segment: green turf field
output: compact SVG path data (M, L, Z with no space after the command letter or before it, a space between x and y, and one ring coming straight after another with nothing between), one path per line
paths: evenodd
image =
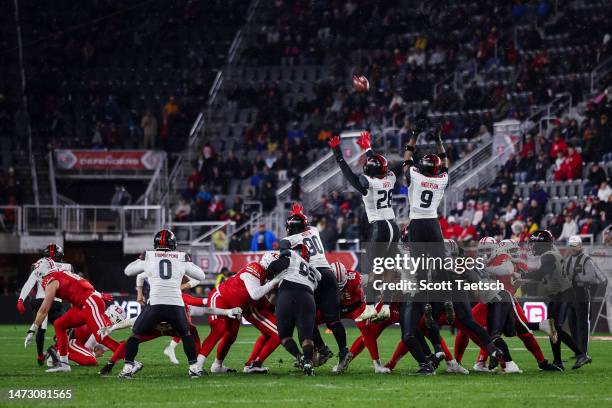
M138 359L145 364L145 369L130 381L110 377L102 378L97 374L98 368L73 367L72 373L48 374L34 360L34 344L24 351L23 340L27 328L23 326L0 326L1 349L0 370L1 407L12 407L48 404L81 407L138 407L218 405L283 406L335 406L406 407L415 406L440 407L457 406L461 407L484 406L491 407L514 406L537 407L552 406L612 407L612 341L592 341L590 352L595 362L575 372L570 369L564 373L539 372L533 358L517 341L511 340L510 345L516 361L525 372L519 375L486 374L452 375L443 372L443 363L435 377L421 377L413 375L416 365L410 356L402 360L394 373L389 375L374 375L367 351L362 353L351 365L347 373L339 376L331 373L331 363L318 369L315 377L306 377L293 368L288 354L282 349L277 350L266 363L272 372L267 375L228 374L207 376L201 379L188 379L186 365L173 366L161 352L170 338L159 339L141 346ZM74 397L69 401L8 401L7 390L17 388L71 389ZM258 334L255 329L243 327L225 365L241 369ZM399 329L388 329L379 340L381 359L385 362L391 355L399 337ZM465 368L471 368L477 351L471 344L464 361ZM541 344L546 356L550 358L550 348L546 339L540 339ZM357 329L348 329L349 344L356 338ZM451 346L455 339L445 330L444 336ZM334 343L332 335L323 335L330 346ZM184 362L185 358L179 345L177 356ZM200 326L201 336L208 333L207 326ZM125 333L118 332L116 338L121 340ZM113 373L118 373L121 363ZM205 365L210 368L211 359Z

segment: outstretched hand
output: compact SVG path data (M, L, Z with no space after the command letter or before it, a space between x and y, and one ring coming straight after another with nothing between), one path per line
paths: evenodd
M328 142L329 146L333 149L337 148L340 144L340 136L338 135L331 137L329 141Z
M367 150L371 148L371 136L369 132L367 131L363 131L365 132L361 132L361 134L358 140L357 139L357 143L362 149L363 150Z

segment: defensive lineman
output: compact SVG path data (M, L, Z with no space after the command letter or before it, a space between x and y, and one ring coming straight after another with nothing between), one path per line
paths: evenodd
M17 309L20 314L24 314L25 310L24 301L28 296L35 286L36 288L35 298L30 301L33 312L37 313L42 303L45 296L44 290L41 284L43 277L53 270L60 270L73 272L73 268L71 264L62 262L64 254L62 247L56 244L51 243L44 248L43 257L36 261L31 267L31 272L20 293L17 303ZM44 359L44 339L47 326L49 322L53 324L55 320L61 316L63 312L61 299L55 298L47 316L36 333L37 361L39 365L43 365Z
M183 342L183 347L189 363L189 377L202 377L202 371L198 370L196 362L197 356L195 341L190 333L189 324L181 291L181 285L184 274L199 281L205 280L205 274L199 267L192 263L188 254L176 250L176 238L172 232L164 229L158 232L154 239L154 250L145 252L141 257L127 266L124 273L128 276L133 276L144 273L150 286L150 307L144 310L135 323L132 334L127 341L126 348L125 365L118 377L131 378L134 366L134 359L137 355L140 337L150 332L161 322L166 322L178 333Z

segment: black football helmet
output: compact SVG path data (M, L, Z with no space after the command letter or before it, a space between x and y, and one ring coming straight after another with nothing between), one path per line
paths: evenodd
M442 161L441 161L440 157L435 154L428 154L420 159L418 167L421 174L428 176L434 176L439 175L441 166Z
M62 247L56 244L50 243L50 244L46 246L43 252L44 257L46 258L50 258L57 262L61 262L63 260L64 254Z
M176 238L172 231L165 229L163 229L157 233L154 238L154 250L168 250L172 251L176 250L177 244Z
M546 230L537 230L530 236L528 240L529 240L531 252L535 255L540 255L552 249L554 240L553 236L550 231Z
M292 206L292 211L289 217L287 218L285 227L288 235L292 235L304 232L309 226L308 219L304 213L302 206L298 203L294 203Z
M363 171L366 176L381 178L387 175L388 171L388 163L385 157L379 154L374 154L368 158L363 166Z

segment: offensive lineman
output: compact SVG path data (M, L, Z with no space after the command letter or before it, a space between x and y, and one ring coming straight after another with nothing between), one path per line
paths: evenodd
M179 335L183 342L183 347L189 363L189 376L193 378L201 377L203 373L198 368L196 363L197 355L195 341L191 335L187 316L181 290L181 285L184 274L199 281L205 280L205 274L199 267L192 263L188 254L176 250L176 238L172 232L164 229L155 234L153 251L147 251L138 259L128 265L125 269L125 274L131 277L142 273L146 277L150 286L150 307L144 310L135 322L131 336L127 339L126 348L125 365L118 377L123 378L132 378L134 366L134 359L138 352L139 338L151 331L161 322L167 322Z
M308 264L308 250L305 245L299 244L292 249L282 251L280 258L270 263L267 269L268 278L280 279L275 310L277 321L278 332L283 346L296 360L302 368L304 373L309 376L314 375L313 360L314 349L313 332L315 326L316 310L314 295L315 290L321 278L320 272ZM298 346L293 338L293 328L297 328L303 354L300 353Z
M340 319L340 306L338 284L334 273L325 255L325 250L319 235L318 229L309 225L307 217L303 212L303 208L297 202L292 205L292 211L286 222L286 231L288 236L280 241L280 247L281 251L290 249L302 244L308 252L310 266L317 269L321 276L320 281L314 293L316 305L327 326L332 332L337 343L339 351L339 362L334 368L333 372L340 372L344 371L352 359L352 355L348 350L345 329ZM326 360L333 355L328 348L319 349L320 359ZM316 337L321 335L315 332ZM314 330L319 331L315 326Z
M42 257L31 266L31 272L20 293L16 307L20 314L24 314L25 310L24 301L28 296L34 287L36 286L35 298L29 302L35 315L42 304L45 294L44 290L41 284L43 277L52 270L61 270L73 272L73 268L71 264L62 262L64 254L63 250L60 245L50 244L45 247ZM46 329L49 322L52 324L61 316L63 312L61 299L55 298L47 317L42 323L36 334L37 361L39 365L43 365L44 359L44 341Z

